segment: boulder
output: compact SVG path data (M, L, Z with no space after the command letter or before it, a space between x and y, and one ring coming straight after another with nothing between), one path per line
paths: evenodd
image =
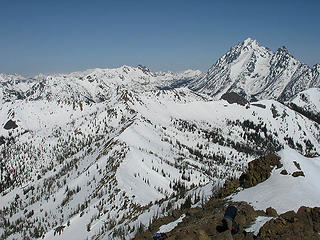
M297 171L292 174L293 177L297 177L301 176L305 177L305 176L303 171Z
M266 209L266 215L272 217L277 217L278 215L277 211L273 208L271 207L270 207Z
M17 128L18 126L15 121L11 120L9 120L9 122L8 120L4 126L4 129L8 130Z
M294 165L296 166L298 170L301 170L300 164L295 161L293 161Z
M276 166L278 168L282 167L283 166L280 161L280 157L274 154L270 154L265 156L254 160L248 163L248 170L240 176L239 181L241 186L248 188L256 185L264 181L270 177L272 169Z
M262 226L257 237L258 240L267 239L320 239L319 231L320 215L320 208L316 208L300 207L297 213L293 211L289 211L280 215L278 218L270 220Z

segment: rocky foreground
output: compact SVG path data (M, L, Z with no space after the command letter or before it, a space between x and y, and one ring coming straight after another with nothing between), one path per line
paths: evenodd
M256 185L264 181L270 177L271 172L274 167L278 168L282 167L279 157L273 154L257 159L249 163L248 170L238 179L226 182L225 186L217 193L205 204L201 207L191 208L186 204L180 209L173 212L172 215L157 220L145 231L138 233L134 239L151 239L155 232L157 232L160 226L174 221L182 215L186 216L178 226L168 233L168 239L188 239L192 240L221 239L225 239L225 233L219 233L216 228L221 225L221 221L223 217L226 206L231 203L230 196L240 188L248 188ZM235 220L239 224L240 228L239 232L232 237L235 239L300 239L320 239L320 207L313 208L301 206L297 212L289 211L279 215L276 210L271 207L266 209L266 211L256 210L246 202L238 202L238 214ZM270 220L265 223L257 233L250 231L250 227L256 222L258 218L264 218L270 216ZM297 177L303 177L302 175L294 174Z

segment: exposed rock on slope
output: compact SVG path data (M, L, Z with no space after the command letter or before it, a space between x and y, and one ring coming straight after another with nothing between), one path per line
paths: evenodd
M238 213L235 220L240 225L240 229L238 233L233 235L233 239L256 239L260 240L275 239L320 239L319 233L320 231L320 207L314 207L314 208L302 206L296 212L292 211L287 211L278 215L277 211L273 208L269 207L264 211L255 209L246 202L242 201L238 203ZM221 223L226 206L231 203L225 198L212 198L205 204L200 207L185 209L176 212L172 215L154 222L146 231L137 235L135 239L150 239L154 233L158 230L161 225L174 220L184 213L186 216L178 226L167 234L169 240L188 239L226 239L224 233L219 233L217 230ZM265 174L269 175L274 170L273 166L278 168L289 167L285 161L283 166L278 156L274 155L270 155L265 157L254 160L252 164L248 166L248 170L244 174L250 179L254 179L258 176L262 176L257 183L263 183L266 179ZM225 197L236 191L240 185L241 180L228 181L218 195ZM234 185L232 190L227 188ZM254 195L251 197L253 202L255 198ZM269 199L273 197L271 192ZM251 183L249 186L244 186L251 188ZM268 202L267 197L264 201ZM308 202L307 198L304 202Z
M222 100L225 100L230 104L236 103L243 106L247 104L248 102L247 100L236 93L232 92L229 92L224 94L221 97Z

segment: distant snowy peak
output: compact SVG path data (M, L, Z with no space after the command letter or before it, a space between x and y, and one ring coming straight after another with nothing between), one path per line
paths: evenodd
M311 68L295 59L284 46L279 48L275 53L269 49L262 46L255 40L248 38L243 42L238 44L233 47L223 56L200 78L193 81L190 85L191 89L210 95L218 99L226 92L236 92L249 100L274 99L287 100L299 92L311 87L318 87L320 83L319 78L319 64Z
M197 70L189 69L184 71L178 72L170 72L172 71L162 72L164 71L156 72L154 73L157 78L160 79L165 80L163 79L174 80L178 80L197 79L203 73L199 70Z
M233 47L213 65L203 77L194 81L191 85L192 89L205 93L211 96L215 96L218 100L224 93L232 91L239 93L242 95L250 95L254 94L260 90L262 85L261 80L265 78L268 73L269 64L272 54L272 52L266 48L259 45L258 41L248 38L243 42L238 44Z
M24 96L24 91L29 88L30 81L26 80L23 76L15 74L4 74L0 73L0 102L5 102L12 101L23 98Z
M21 76L22 75L12 74L6 74L0 73L0 83L9 82L19 82L25 78Z

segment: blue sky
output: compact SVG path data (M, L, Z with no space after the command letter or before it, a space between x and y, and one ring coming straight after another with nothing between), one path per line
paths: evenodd
M303 62L310 65L320 62L320 13L320 1L316 0L249 1L183 0L141 1L137 0L107 1L42 0L37 1L29 0L1 0L0 5L0 73L17 73L27 75L31 75L39 73L49 73L77 71L95 67L108 68L117 67L123 65L134 65L142 64L146 65L154 71L165 70L179 71L190 68L206 70L233 45L244 40L248 37L255 38L260 44L275 50L283 45L287 47L291 54Z

